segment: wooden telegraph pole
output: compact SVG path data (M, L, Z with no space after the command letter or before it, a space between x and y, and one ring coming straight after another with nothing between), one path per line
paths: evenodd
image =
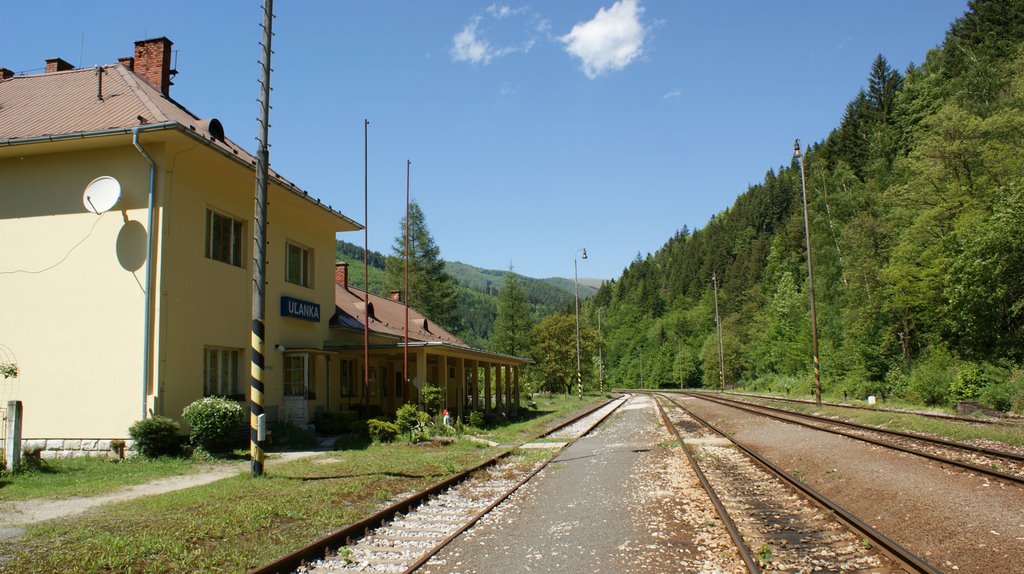
M816 405L821 406L821 394L820 371L814 290L814 284L811 249L806 182L803 156L798 138L794 145L794 157L798 159L800 164L805 232L806 252L809 280L809 291L813 353L813 363Z

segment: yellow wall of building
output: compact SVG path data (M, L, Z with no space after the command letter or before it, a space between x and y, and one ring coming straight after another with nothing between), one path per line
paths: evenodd
M0 381L0 401L19 399L24 403L23 437L105 438L126 436L127 425L142 416L142 373L146 200L148 188L148 165L134 149L124 147L40 155L28 153L0 159L0 246L0 342L16 360L21 374L14 380ZM115 209L99 216L85 210L81 197L88 182L101 175L114 176L122 185L122 200ZM152 153L161 154L158 145Z
M14 355L22 372L14 381L0 381L0 400L21 399L25 404L24 438L126 438L128 426L142 415L145 244L147 219L148 165L131 144L131 136L91 139L81 144L37 144L25 147L24 155L0 157L0 246L0 356ZM155 391L149 402L155 413L179 419L184 406L203 395L204 346L239 349L239 391L248 395L251 315L254 172L180 132L141 133L141 144L158 164L154 274L157 294L153 319ZM271 185L267 252L265 404L274 407L282 401L283 358L273 345L319 348L328 337L328 322L334 311L334 248L339 219L305 199L276 185ZM205 258L207 207L244 220L242 268ZM123 201L113 210L100 216L87 212L80 199L87 183L101 174L116 177L123 187ZM313 250L311 288L284 282L286 239ZM280 316L282 294L321 305L321 320L316 323Z
M253 244L252 240L255 180L253 171L228 162L204 147L184 147L165 173L167 214L164 220L160 312L160 351L159 410L167 416L178 417L185 406L202 395L204 347L209 346L240 349L239 390L248 396L250 379L250 338L252 303ZM327 213L289 191L272 184L268 201L267 287L265 293L265 404L272 415L283 399L283 356L274 346L319 348L326 338L329 319L333 313L335 228L337 221ZM206 209L211 209L244 221L242 269L205 257ZM312 250L312 284L309 288L285 282L285 245L287 240ZM284 295L321 305L320 323L280 315L280 297Z

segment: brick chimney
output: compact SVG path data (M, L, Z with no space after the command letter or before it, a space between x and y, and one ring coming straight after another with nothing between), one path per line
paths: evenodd
M51 58L46 60L46 65L45 72L50 73L70 70L74 69L73 65L59 57L57 58Z
M340 262L336 263L335 270L335 275L336 283L341 285L343 288L348 289L348 263L344 262Z
M171 47L173 43L165 37L135 41L134 64L134 72L143 78L152 86L157 89L165 96L169 96L169 89L172 84L170 78L175 72L171 70Z
M118 63L125 67L130 71L134 71L134 57L118 57Z
M14 72L6 68L0 67L0 80L5 80L10 78L14 76Z
M403 301L401 296L402 292L399 290L392 290L394 291L390 291L390 299L393 301L399 302Z

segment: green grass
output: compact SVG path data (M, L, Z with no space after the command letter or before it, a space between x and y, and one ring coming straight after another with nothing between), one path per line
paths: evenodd
M503 444L513 444L523 442L538 434L541 430L552 425L556 420L565 418L570 414L592 406L606 398L604 395L594 395L586 394L581 402L577 396L573 395L567 398L563 395L554 395L550 397L537 397L533 400L538 404L536 409L526 409L524 401L519 410L520 420L514 421L504 424L483 429L474 429L473 435Z
M537 463L551 458L556 454L553 450L545 449L525 449L521 450L516 450L515 455L524 465L531 466Z
M362 519L395 500L481 462L501 451L464 439L447 446L369 443L353 439L340 445L348 448L290 462L268 465L264 478L252 479L246 473L203 486L100 507L82 515L29 526L23 539L0 543L0 554L9 558L0 568L4 572L133 572L148 573L189 571L238 572L264 564L346 525ZM21 498L104 491L158 477L192 471L197 463L181 460L158 460L118 464L85 460L81 470L68 470L80 461L63 461L50 473L16 475L0 492L22 492ZM538 401L538 409L521 421L488 430L494 441L511 442L532 437L558 419L602 398L591 396L582 401L557 397ZM546 458L554 453L530 451L522 454L527 460ZM65 486L75 477L85 488L79 491Z
M400 494L424 487L495 454L472 443L461 442L445 447L373 444L362 450L336 452L266 468L265 478L253 479L244 474L203 486L108 506L73 520L57 520L30 527L26 539L0 545L0 553L12 557L4 566L7 572L91 572L114 571L148 572L207 571L239 571L258 566L379 509Z
M151 460L133 457L121 462L98 458L85 458L42 461L40 468L13 473L0 473L0 501L8 501L47 497L65 498L76 496L87 496L107 493L114 489L146 482L160 477L188 474L209 463L196 463L186 459L166 458Z

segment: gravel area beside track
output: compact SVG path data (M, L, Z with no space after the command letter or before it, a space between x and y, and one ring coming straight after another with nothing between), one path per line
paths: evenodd
M545 439L554 439L571 440L577 438L595 424L595 421L600 420L608 414L618 408L624 399L616 399L587 416L580 419L546 436Z
M767 419L697 399L681 399L685 405L721 428L735 440L757 451L942 571L979 573L1024 572L1024 489L1003 482L948 468L913 455L900 453L854 440Z

